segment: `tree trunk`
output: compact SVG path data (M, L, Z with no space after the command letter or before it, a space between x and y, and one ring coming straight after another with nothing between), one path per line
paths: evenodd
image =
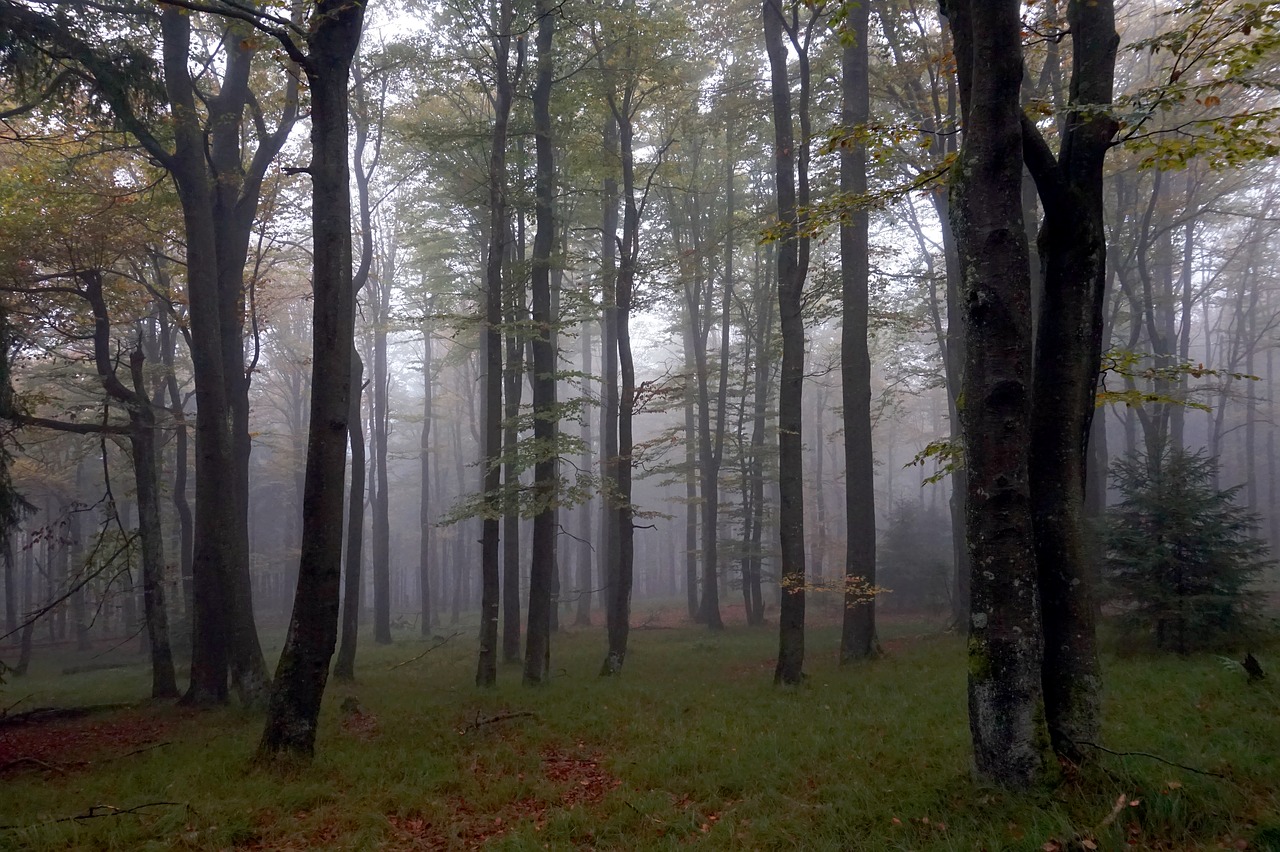
M420 535L419 556L420 605L421 613L420 632L423 637L431 637L432 631L433 601L431 583L431 566L430 549L433 537L431 529L430 500L430 477L431 471L430 442L433 413L433 361L431 325L430 315L434 307L434 300L428 300L428 318L423 327L424 352L422 368L423 372L423 421L420 436L420 490L419 523Z
M371 501L371 563L373 582L374 638L375 644L386 645L392 643L391 626L390 529L389 511L390 507L389 476L387 458L389 433L389 376L387 359L388 327L390 316L390 291L393 279L392 268L384 259L384 268L374 281L371 294L374 326L372 335L373 365L371 380L372 426L371 445L376 482Z
M1011 788L1027 788L1039 778L1043 767L1040 617L1035 573L1027 448L1030 442L1031 355L1030 278L1021 203L1022 157L1019 93L1022 72L1019 8L1018 0L948 0L942 5L953 30L965 132L959 160L952 171L951 218L963 271L962 302L967 344L960 414L968 472L967 538L974 571L972 578L968 650L969 715L976 769L980 777Z
M840 226L842 296L841 379L846 474L845 513L846 539L843 621L840 656L842 662L872 656L876 646L875 601L870 592L876 581L876 542L871 407L871 366L868 346L869 280L869 214L865 206L857 206ZM844 47L842 65L842 120L847 133L869 121L868 61L869 7L865 2L851 8L845 25L852 41ZM864 195L867 189L865 145L855 143L841 148L841 191L853 197Z
M602 352L603 404L601 413L603 486L602 490L603 590L606 615L606 630L611 654L620 632L625 638L627 613L619 598L620 532L618 526L619 410L618 360L617 247L618 206L619 196L617 181L610 172L603 182L602 209ZM619 157L619 127L615 113L606 120L603 142L603 152L610 165Z
M522 321L528 318L523 287L510 280L506 300L506 365L504 371L504 404L503 443L505 458L503 478L502 581L502 654L504 662L516 663L521 661L520 595L521 563L523 555L520 550L520 504L519 417L523 391L525 342ZM508 242L506 256L514 261L513 246Z
M304 533L295 605L270 700L266 725L257 751L260 761L284 755L306 760L313 755L318 715L336 639L342 552L343 486L350 400L350 359L354 344L354 308L348 151L348 79L362 27L364 6L339 0L318 0L307 40L310 50L303 63L311 94L313 274L313 373L304 506Z
M550 108L554 67L551 52L557 8L550 5L550 0L538 0L537 75L532 95L536 154L535 204L537 229L533 245L531 291L534 332L532 343L533 365L532 388L534 442L538 449L534 469L534 510L526 651L523 681L527 685L543 684L550 676L550 641L554 615L554 587L558 571L556 562L557 506L559 499L558 464L557 357L554 329L558 320L553 311L551 288L551 255L555 240L554 217L555 169Z
M1036 347L1029 469L1044 648L1042 680L1046 719L1053 748L1058 754L1078 762L1084 755L1077 743L1098 740L1101 680L1096 647L1091 555L1084 523L1088 451L1101 360L1106 279L1106 241L1103 214L1103 161L1118 125L1096 105L1110 103L1118 39L1111 0L1073 0L1067 12L1073 35L1073 69L1070 91L1071 106L1061 150L1056 162L1028 119L1023 120L1024 155L1040 191L1045 217L1039 238L1044 284Z
M591 617L593 577L592 524L592 503L588 500L579 507L580 521L577 573L578 597L574 625L579 626L591 626ZM583 471L590 471L593 467L592 461L590 405L583 405L580 438L583 448L579 464ZM592 373L592 348L591 324L585 321L582 326L582 348L583 396L589 397L590 377Z
M357 348L353 346L350 358L351 382L348 428L349 445L351 458L349 479L350 487L347 503L346 534L340 643L333 673L335 678L343 682L351 682L355 676L354 667L358 638L361 600L364 511L364 490L366 471L365 444L362 425L361 400L363 385L363 366Z
M167 609L165 605L163 535L160 516L155 413L145 387L142 349L137 347L130 355L131 390L116 376L109 317L103 291L103 274L94 269L81 275L85 294L94 318L94 358L99 377L107 394L127 407L130 423L130 443L133 459L135 490L139 513L139 536L141 543L145 624L152 663L152 698L170 698L179 696L169 640Z
M809 251L808 238L802 235L808 201L808 92L807 37L802 50L799 44L798 5L788 1L790 22L784 19L783 0L763 0L763 20L766 48L770 62L778 221L784 230L777 248L778 302L782 341L781 386L779 396L779 521L781 545L781 599L779 617L779 653L774 679L777 684L797 685L803 677L806 582L804 534L803 436L802 410L805 336L802 306ZM797 48L801 69L799 104L801 138L798 152L794 131L787 51L783 41L784 28Z
M694 386L688 386L685 392L684 406L685 488L685 575L689 619L696 622L703 620L699 602L698 563L698 477L695 410L696 390ZM696 334L692 318L687 316L684 324L685 334L685 369L687 373L696 373L696 362L694 358L694 338ZM684 310L689 313L687 303Z

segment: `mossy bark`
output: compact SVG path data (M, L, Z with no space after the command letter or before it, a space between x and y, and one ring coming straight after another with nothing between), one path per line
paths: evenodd
M1018 0L953 0L942 4L953 30L965 136L951 180L951 216L962 272L962 310L966 340L964 375L959 407L968 474L966 529L972 568L969 622L969 711L976 772L983 778L1007 787L1023 790L1036 782L1043 772L1040 611L1033 547L1028 450L1031 434L1031 286L1021 198L1022 166L1019 89L1023 71Z

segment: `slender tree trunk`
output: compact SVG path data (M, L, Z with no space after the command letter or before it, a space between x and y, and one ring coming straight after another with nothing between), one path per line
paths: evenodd
M779 313L782 339L782 367L778 422L781 560L781 602L779 616L779 653L775 674L775 684L798 684L803 677L806 574L804 544L803 424L802 414L805 335L802 309L804 285L808 264L808 239L802 235L808 201L808 91L807 48L798 51L801 65L800 102L801 129L800 150L796 151L787 51L782 38L785 29L795 45L799 27L797 5L783 0L763 0L763 24L770 65L778 219L784 231L777 248Z
M362 425L361 404L363 381L363 366L357 348L353 346L351 354L351 396L348 415L348 431L351 460L349 481L350 487L347 505L344 584L341 615L341 637L333 673L339 681L348 682L354 680L354 667L358 638L361 600L364 511L364 489L366 473L365 443Z
M419 524L420 533L419 558L420 603L421 615L420 631L423 637L430 637L432 632L433 603L431 581L431 563L430 552L433 536L431 528L430 501L430 476L431 472L430 443L433 414L433 343L429 318L423 329L424 346L423 369L423 421L420 436L420 491ZM428 316L433 312L434 300L428 300Z
M616 283L616 310L615 319L619 389L617 408L617 450L613 472L615 499L617 553L615 570L608 590L608 651L601 670L601 675L615 675L621 672L627 649L634 566L634 533L632 496L633 448L633 419L635 403L635 373L630 337L630 323L633 289L639 255L640 220L636 194L634 152L635 83L628 83L619 99L616 94L610 96L611 111L617 123L622 176L623 223Z
M618 477L619 465L618 302L617 237L619 192L617 181L611 174L604 179L602 205L602 349L603 403L601 420L602 438L601 456L604 482L602 499L603 587L609 648L611 653L619 633L626 636L628 612L620 608L620 538L618 505L621 499ZM620 157L618 120L615 113L606 120L603 142L603 152L610 165Z
M354 307L348 150L348 78L362 29L364 6L339 0L318 0L307 40L309 53L304 64L311 95L313 274L313 376L304 506L304 535L295 605L270 700L266 725L258 749L259 761L285 755L304 760L313 756L318 716L337 635L342 550L343 492L350 404L351 356L354 345Z
M592 501L587 501L579 508L580 522L577 573L578 597L574 624L578 626L591 626L591 617L593 577L592 530ZM583 449L579 464L583 472L593 469L591 445L591 405L583 405L580 437ZM591 324L585 321L582 326L582 349L583 391L585 397L590 395L590 377L593 370Z
M134 350L130 358L131 390L115 374L110 321L104 296L102 273L96 270L82 273L85 294L94 318L94 358L99 377L107 394L127 406L130 423L130 443L133 459L135 490L139 511L139 535L141 546L145 623L152 664L152 698L169 698L179 696L169 640L167 610L165 605L163 535L160 518L155 413L146 390L143 372L144 355L140 347Z
M506 321L506 365L504 371L504 403L503 444L506 457L503 476L502 583L502 654L504 662L517 663L521 661L520 592L521 569L520 532L521 524L519 500L520 478L519 443L519 415L523 392L525 343L522 321L528 318L524 297L524 289L513 281L508 285ZM514 259L513 247L508 243L507 257Z
M685 491L685 573L689 619L699 623L702 619L702 611L699 604L698 561L698 477L695 407L696 391L693 385L686 387L684 403ZM691 316L684 322L685 336L685 370L687 374L696 374L696 364L694 358L694 338L696 333ZM689 313L687 303L684 310Z
M392 643L391 626L390 529L389 511L390 505L388 464L389 414L388 330L392 268L384 268L376 278L371 293L373 305L373 367L371 379L373 470L376 482L371 501L371 564L373 580L374 640L376 644L386 645Z
M503 263L507 234L507 130L514 89L510 60L512 9L511 0L502 0L494 9L492 43L495 77L494 121L488 167L489 193L489 232L485 276L485 328L483 333L485 358L484 431L482 490L484 494L481 565L482 584L480 647L476 678L477 686L493 686L496 682L500 594L500 544L503 363L502 354Z
M532 97L536 154L535 205L537 229L533 246L531 291L534 332L532 343L533 364L532 393L535 444L539 448L534 468L535 513L533 523L526 654L523 680L526 685L543 684L550 676L551 633L554 620L554 588L558 572L556 559L557 505L559 498L558 463L557 362L555 327L559 317L554 315L551 288L551 253L556 240L554 227L555 169L550 108L554 67L551 53L557 7L553 7L550 0L538 0L537 73Z
M869 212L859 205L840 226L842 296L841 377L846 475L845 512L846 537L844 613L840 654L841 662L872 656L876 645L875 602L869 591L876 583L876 542L871 409L871 366L868 346L869 326ZM842 120L848 132L869 121L868 61L869 7L864 3L851 7L846 24L851 42L844 47L842 65ZM841 148L841 191L851 196L862 196L867 190L865 145L854 144Z

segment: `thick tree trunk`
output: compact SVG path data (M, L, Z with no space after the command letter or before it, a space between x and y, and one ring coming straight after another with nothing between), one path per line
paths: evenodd
M876 542L871 411L871 364L868 346L869 280L869 212L859 205L840 226L842 296L841 377L846 475L845 512L846 539L844 613L840 654L841 662L872 656L876 646L875 601L870 592L876 581ZM842 120L847 132L869 121L868 61L869 6L864 2L850 8L846 24L851 42L844 48L842 64ZM841 148L841 191L852 197L864 195L867 189L865 145L854 144Z
M339 0L318 0L307 39L310 50L304 65L310 85L313 201L312 208L314 310L313 374L304 505L304 533L295 605L270 700L266 725L257 751L260 761L283 755L307 760L313 755L318 715L337 635L342 548L343 489L350 399L350 359L354 344L354 296L352 290L351 221L348 156L348 79L362 27L364 6Z
M554 216L555 168L550 109L554 68L551 52L556 10L548 0L538 0L537 75L532 96L536 153L535 205L537 230L533 244L531 294L534 331L532 342L533 365L532 390L534 440L538 449L534 469L535 513L533 523L526 653L523 680L526 685L544 684L550 676L551 633L554 619L554 588L558 572L556 559L557 505L559 498L558 463L557 362L554 327L559 318L553 314L551 287L551 255L555 240Z
M981 777L1011 788L1026 788L1039 778L1043 768L1040 616L1034 561L1027 446L1030 442L1031 360L1030 278L1021 203L1022 158L1019 95L1022 66L1018 0L948 0L943 7L953 30L965 131L960 157L952 172L951 218L963 272L962 302L967 344L960 415L968 470L967 538L973 566L969 628L969 714L976 769Z

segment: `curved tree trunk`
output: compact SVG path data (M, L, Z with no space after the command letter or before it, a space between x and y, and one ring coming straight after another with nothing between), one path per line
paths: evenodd
M1112 0L1073 0L1067 10L1073 37L1073 67L1068 114L1061 149L1056 161L1028 119L1022 120L1025 159L1037 185L1045 212L1039 238L1044 284L1036 344L1030 466L1030 478L1044 647L1042 680L1046 719L1053 748L1058 754L1078 762L1084 757L1080 742L1096 742L1100 728L1100 675L1095 632L1094 574L1085 526L1086 470L1102 350L1107 248L1103 211L1103 162L1118 125L1096 105L1111 103L1117 43Z
M348 148L348 78L362 29L364 6L340 0L318 0L307 40L309 56L298 56L310 82L313 202L312 207L314 309L313 377L304 501L304 528L297 595L268 708L268 717L257 752L259 761L285 755L307 760L313 755L318 716L337 635L342 548L343 490L350 404L350 360L354 345L354 312Z

